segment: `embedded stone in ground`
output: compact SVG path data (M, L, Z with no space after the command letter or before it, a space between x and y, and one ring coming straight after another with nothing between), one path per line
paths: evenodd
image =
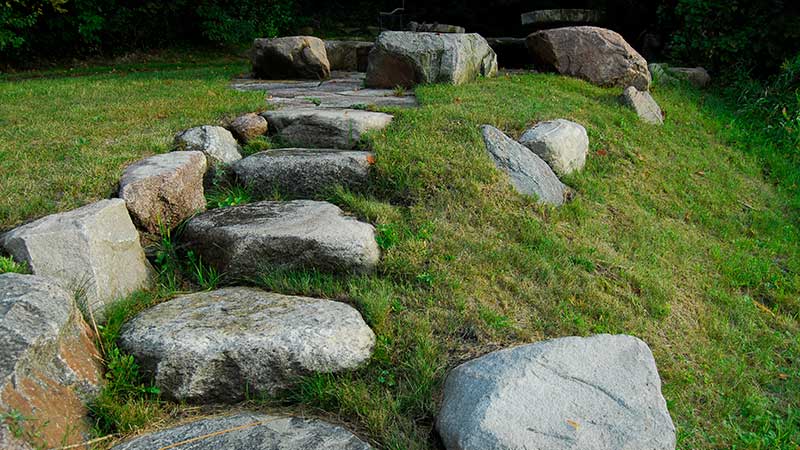
M371 450L370 446L344 428L320 420L304 418L268 415L257 413L240 412L227 416L207 418L141 436L113 447L112 450L146 450L170 448L181 443L187 443L177 448L196 450Z
M106 304L151 285L153 271L140 244L139 235L131 220L123 199L111 199L100 201L68 212L51 215L9 231L0 238L0 243L15 260L26 263L34 274L51 277L59 281L64 288L71 292L78 292L99 320L102 316Z
M325 46L330 65L331 70L354 71L365 72L367 68L368 58L369 53L375 44L370 41L347 41L325 40Z
M527 37L527 45L538 67L583 79L600 86L609 87L616 86L621 87L634 86L641 90L648 90L651 80L646 60L635 50L616 32L603 28L587 26L575 26L537 31Z
M447 34L387 31L380 34L373 49L370 53L366 79L366 87L392 88L396 86L411 87L417 84L432 83L448 83L456 85L475 80L480 76L493 77L497 71L497 57L484 38L477 34L451 33Z
M372 226L345 215L342 210L330 203L306 200L287 202L266 201L208 211L189 220L186 224L182 237L188 248L192 249L206 262L233 279L258 277L266 270L277 268L296 269L314 269L326 272L371 272L376 266L380 257Z
M673 83L680 79L688 81L697 88L704 88L710 83L711 78L707 71L701 67L687 68L689 67L672 67L666 64L655 63L647 65L652 75L659 83Z
M642 121L652 124L659 125L663 124L663 115L659 106L652 97L650 93L646 91L640 91L633 86L629 86L624 91L620 98L621 102L635 111Z
M557 175L562 176L581 170L584 166L589 147L588 134L582 125L563 119L541 122L525 131L518 141L543 159L553 170Z
M376 338L357 311L348 305L330 300L280 295L252 288L232 287L209 292L203 292L182 296L160 304L137 315L122 328L120 347L132 354L145 373L153 377L155 385L169 398L181 401L234 403L245 399L246 395L273 394L291 386L303 377L315 373L332 373L355 369L370 357Z
M623 335L599 335L586 338L568 337L497 351L461 365L451 371L445 382L442 407L437 418L437 427L446 449L533 449L564 450L571 449L594 450L630 449L673 450L676 444L675 430L661 391L661 382L652 353L646 344L635 337Z
M170 229L197 212L205 210L206 200L204 196L203 179L206 169L206 157L202 152L186 151L155 155L135 163L128 167L122 175L118 194L125 202L132 219L140 227L152 233L157 233L162 226Z
M92 333L74 304L72 294L47 277L7 273L0 275L0 387L0 412L16 412L25 418L13 424L9 419L0 421L0 443L4 449L52 448L76 444L88 440L90 425L86 418L87 410L84 404L94 398L103 383L99 356L94 345ZM12 431L11 426L21 428Z
M310 36L292 36L270 39L255 39L250 52L250 56L253 72L257 77L271 79L299 78L314 79L327 79L330 75L330 65L326 51L325 44L321 39Z
M384 129L392 121L392 116L384 113L350 109L337 110L331 109L301 108L297 109L283 109L263 112L262 116L267 119L271 131L277 134L284 142L297 147L352 149L360 146L363 134L369 131Z
M353 189L366 185L371 164L374 163L374 154L369 152L325 149L298 149L289 148L261 152L242 159L230 167L240 183L252 190L255 196L263 198L275 192L297 197L318 195L328 193L337 185Z
M198 151L202 152L207 156L209 166L215 166L219 164L228 164L241 159L241 148L231 133L223 127L207 125L188 129L177 134L174 140L174 144L177 150L186 151Z
M253 113L249 113L238 117L229 124L232 132L242 143L246 143L255 138L266 134L268 129L268 125L265 119L257 114Z
M525 147L507 136L499 130L489 125L485 125L481 128L485 145L496 166L508 175L512 186L522 194L536 196L540 202L551 204L558 206L564 203L571 194L569 188L561 182L545 161Z

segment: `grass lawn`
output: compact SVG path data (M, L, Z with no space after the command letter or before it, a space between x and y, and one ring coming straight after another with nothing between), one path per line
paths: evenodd
M465 360L501 347L567 335L628 332L646 341L654 352L681 449L797 449L800 437L800 243L797 199L766 177L758 156L776 151L767 140L740 127L724 104L711 95L685 87L657 87L653 94L668 115L664 127L647 126L615 100L621 90L597 88L581 81L547 74L502 76L463 86L426 86L416 89L422 108L392 111L397 118L387 131L371 136L378 156L369 193L336 192L328 199L377 226L384 257L379 272L373 276L339 277L300 272L266 272L258 284L283 293L324 296L350 302L360 310L379 338L370 365L350 374L313 376L283 397L250 399L249 407L287 409L341 422L383 449L426 449L438 446L432 427L446 370ZM168 150L173 134L185 127L218 122L226 116L263 107L264 93L239 93L225 88L229 78L248 69L243 61L208 59L197 62L147 64L88 75L0 81L0 229L111 195L124 165L147 155ZM585 125L592 148L585 170L563 180L577 191L576 199L562 208L543 207L516 194L494 168L484 149L478 125L493 124L516 138L530 123L563 117ZM124 355L110 355L112 384L94 408L100 433L129 432L200 411L160 401L134 378L135 370ZM103 332L108 353L122 322L140 308L173 295L174 286L134 296L120 303ZM173 256L167 238L160 250Z

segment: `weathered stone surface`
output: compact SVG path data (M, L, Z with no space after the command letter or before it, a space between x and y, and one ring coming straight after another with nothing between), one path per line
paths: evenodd
M277 134L283 141L298 147L352 149L358 147L361 142L362 135L368 131L384 129L391 121L393 116L383 113L349 109L339 110L311 108L293 108L268 111L261 114L268 122L271 131Z
M188 440L192 442L180 446L180 450L370 450L371 447L343 428L319 420L293 417L284 417L245 412L241 412L228 416L208 418L142 436L112 448L112 450L149 450L166 448Z
M353 189L367 184L370 166L374 161L374 153L359 151L346 151L326 149L281 149L261 152L245 158L232 165L231 169L240 183L251 189L255 195L262 198L276 191L296 197L308 197L326 193L338 185Z
M144 372L153 376L155 385L169 398L194 402L236 402L244 399L246 394L275 393L290 386L302 377L315 373L333 373L356 368L370 357L376 338L357 311L346 304L323 299L286 296L251 288L233 287L187 295L160 304L139 314L123 327L119 346L135 357Z
M477 34L443 34L387 31L380 34L369 56L369 63L365 82L367 87L392 88L396 86L411 87L417 84L428 83L443 83L460 84L474 80L480 75L488 77L494 76L497 71L497 57L484 38Z
M241 148L229 130L222 127L205 125L188 129L177 134L174 140L174 144L177 150L186 151L198 151L202 152L206 155L209 166L215 166L219 164L228 164L241 159Z
M266 134L268 129L268 124L264 118L257 114L253 113L249 113L238 117L231 122L230 125L231 130L235 137L245 144L252 139Z
M374 46L374 42L362 41L347 41L325 40L325 46L331 70L366 72L369 53Z
M270 39L255 39L250 52L250 56L253 72L257 77L271 79L299 78L314 79L325 79L329 77L331 68L327 55L325 44L321 39L310 36L293 36Z
M588 135L584 127L577 123L562 119L541 122L525 131L518 141L522 144L543 159L553 170L557 175L562 176L580 170L584 167L589 147Z
M97 202L68 212L51 215L9 231L0 238L0 243L15 260L26 263L34 274L56 278L67 290L83 293L87 304L99 320L107 303L127 295L136 290L148 287L152 279L152 269L146 259L135 228L122 199L111 199Z
M486 38L487 42L496 54L499 66L505 68L522 68L533 64L533 59L528 51L525 38L501 37L495 38Z
M600 335L586 338L568 337L494 352L455 368L445 382L443 403L437 419L437 427L447 450L476 449L608 450L627 449L674 450L676 443L675 430L664 399L661 394L661 383L653 356L646 344L635 337L622 335Z
M522 25L568 24L595 24L600 22L603 18L602 12L598 10L584 9L547 9L528 12L521 15L521 21Z
M641 91L631 86L625 89L620 99L623 104L633 109L644 122L657 125L663 124L663 115L661 109L652 97L648 91Z
M671 67L666 64L655 63L647 65L654 79L661 83L673 83L679 80L685 80L689 82L697 88L704 88L710 83L711 78L707 71L701 67L690 68L680 67Z
M648 90L651 78L645 59L630 46L618 33L604 28L585 26L578 26L544 30L533 33L527 37L527 45L537 65L543 68L583 79L600 86L609 87L615 86L619 87L634 86L641 90Z
M99 391L102 381L100 359L95 348L91 332L74 304L72 295L54 281L44 277L6 273L0 275L0 415L12 411L26 418L12 425L22 427L24 436L15 436L5 420L0 422L0 445L5 449L51 448L80 443L86 439L90 428L85 418L87 412L84 402L91 400Z
M498 168L508 175L511 183L517 191L523 194L536 196L540 202L552 204L557 206L563 204L571 194L569 188L562 183L545 161L525 147L507 136L499 130L489 125L484 125L481 129L486 148Z
M303 268L332 272L370 272L377 265L380 255L374 236L374 230L372 226L347 216L336 206L326 202L300 200L288 202L261 202L210 211L190 219L185 226L183 238L188 246L200 254L205 262L212 265L232 278L256 277L269 268L279 267L292 269Z
M156 155L135 163L126 169L121 179L118 195L124 200L135 224L152 233L158 232L160 226L172 228L196 212L205 210L206 203L203 187L203 178L206 171L206 156L201 152L184 151Z
M464 27L454 25L434 23L420 23L413 21L408 23L407 30L413 32L422 32L445 33L465 33L466 31Z

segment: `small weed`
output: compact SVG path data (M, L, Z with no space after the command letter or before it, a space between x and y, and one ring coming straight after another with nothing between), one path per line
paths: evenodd
M360 110L367 110L369 109L369 105L365 104L355 104L350 106L351 109Z
M192 251L188 251L186 255L188 262L188 270L194 279L195 282L204 290L212 290L217 287L221 278L221 274L214 268L203 264L201 256L197 255Z
M427 272L424 272L417 275L416 278L417 281L428 286L432 286L433 285L435 281L435 277L431 274Z
M485 324L496 331L501 331L510 327L511 324L509 319L507 316L499 314L493 310L489 308L481 307L479 311L479 315Z
M396 97L402 97L406 95L406 90L403 86L399 85L398 85L394 87L393 91L393 95Z
M222 208L250 203L252 195L249 189L237 185L229 186L222 186L218 185L206 192L207 206L210 209Z
M379 247L383 250L388 250L397 244L400 239L400 234L398 231L396 226L392 224L381 224L377 226L376 240Z
M274 144L268 137L264 136L259 136L249 140L242 148L242 156L245 157L264 151L274 148Z
M309 101L312 103L316 106L320 106L322 104L322 100L318 98L314 97L308 97L305 99Z
M29 273L27 265L23 263L18 263L10 257L6 257L0 256L0 274L5 273L18 273L22 274Z
M176 244L173 238L172 230L160 223L159 227L161 236L160 240L156 245L154 261L158 274L159 282L163 288L173 291L178 290L180 286L180 280L181 266Z

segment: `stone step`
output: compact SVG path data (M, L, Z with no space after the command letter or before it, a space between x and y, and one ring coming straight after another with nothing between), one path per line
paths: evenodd
M276 134L283 141L291 145L299 147L347 149L353 149L362 144L361 139L365 132L384 129L393 120L391 115L383 113L349 109L292 108L263 112L262 116L268 121L270 132Z
M274 394L313 373L332 373L354 369L370 358L376 337L355 309L343 303L321 299L287 296L245 287L233 287L186 295L160 304L137 315L122 328L120 347L133 355L145 373L153 377L155 384L166 397L180 401L234 403L245 399L247 395Z
M233 164L231 168L239 183L249 188L257 198L263 198L277 191L283 194L295 197L311 197L327 193L337 185L350 188L358 188L367 184L370 166L374 161L374 154L370 152L327 149L300 149L290 148L264 151L245 158Z
M343 428L320 420L295 417L286 417L247 412L240 412L227 416L207 418L141 436L115 446L111 450L145 450L175 448L197 450L367 450L372 448L350 432Z
M194 217L186 223L181 239L187 246L201 256L203 261L233 279L257 277L265 270L277 268L300 269L314 269L326 272L371 272L380 260L380 252L376 242L373 226L344 215L342 210L331 203L305 200L286 202L265 201L209 211Z

